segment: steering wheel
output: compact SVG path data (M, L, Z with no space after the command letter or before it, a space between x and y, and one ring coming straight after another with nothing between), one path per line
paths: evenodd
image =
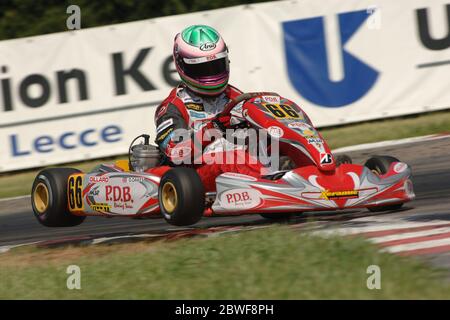
M239 95L233 99L230 100L225 106L222 112L221 112L215 116L212 120L214 122L218 121L217 122L220 126L220 121L217 120L221 117L228 116L229 116L232 109L237 105L243 101L244 101L260 96L279 96L279 94L272 92L250 92L248 93L244 93ZM248 126L247 122L243 122L232 126L230 126L230 128L235 129L244 128Z
M230 114L231 110L238 104L243 101L248 100L255 97L266 95L279 96L279 94L272 92L248 92L250 93L246 93L242 94L231 100L225 105L224 110L217 115L214 119L215 120L216 120L220 117L226 116Z

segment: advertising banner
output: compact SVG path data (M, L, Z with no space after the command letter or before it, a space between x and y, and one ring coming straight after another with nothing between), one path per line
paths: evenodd
M273 91L294 101L305 110L316 126L327 126L450 108L450 0L346 0L303 0L299 1L280 1L240 6L114 25L4 41L0 42L0 172L127 153L130 140L143 132L155 137L154 114L156 107L179 81L171 56L174 36L188 25L207 24L216 28L223 36L230 49L231 83L243 91Z

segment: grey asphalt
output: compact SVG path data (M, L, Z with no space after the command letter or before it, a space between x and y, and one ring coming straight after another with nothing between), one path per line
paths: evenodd
M384 213L396 218L411 221L422 221L438 219L450 221L450 138L446 138L432 141L418 142L401 145L346 153L352 157L355 163L362 163L372 155L391 155L396 157L412 166L414 186L417 198L412 202L407 204L404 210L392 213ZM38 223L32 213L29 198L0 202L0 246L27 243L36 241L88 236L103 237L139 233L150 233L170 231L178 228L168 225L162 218L141 220L124 218L116 218L88 217L82 225L70 228L47 228ZM204 218L194 228L205 228L214 226L233 225L255 225L269 223L258 215L249 215L247 216ZM367 211L353 211L349 213L341 213L320 217L321 223L334 225L341 223L339 217L345 217L344 221L351 221L352 217L372 214ZM450 253L430 257L430 261L438 265L450 268ZM299 217L295 222L302 221Z

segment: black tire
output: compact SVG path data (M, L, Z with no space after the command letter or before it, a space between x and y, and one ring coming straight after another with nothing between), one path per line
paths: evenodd
M400 160L394 157L390 156L374 156L368 159L364 165L368 168L374 173L378 175L382 175L387 173L390 167L393 162L400 162ZM372 212L390 211L399 209L403 206L403 202L398 204L389 205L385 206L369 207L368 210Z
M338 166L342 164L352 164L352 160L350 156L343 154L345 155L338 155L336 158L336 165Z
M369 159L368 159L364 165L368 168L373 172L379 175L382 175L387 173L391 164L394 162L399 162L401 161L396 158L391 156L374 156Z
M31 194L31 202L34 215L41 224L48 227L70 227L79 225L85 220L86 216L77 216L70 213L68 209L67 184L69 176L72 174L81 172L79 170L70 168L53 168L49 169L45 169L38 173L33 184ZM39 202L44 201L47 205Z
M175 168L166 172L163 176L160 183L158 195L161 212L165 220L170 224L177 226L188 226L196 223L202 218L205 208L205 193L203 185L200 178L195 170L190 168Z
M295 164L290 157L286 156L280 156L279 161L279 170L281 171L288 170L292 170L296 168L296 166Z
M291 213L266 213L264 214L260 214L263 218L268 219L274 221L281 221L290 220L288 219L294 215Z

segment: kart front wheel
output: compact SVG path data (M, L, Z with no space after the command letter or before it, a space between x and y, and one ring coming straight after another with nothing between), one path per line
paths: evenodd
M379 176L387 173L389 169L391 164L395 162L401 162L397 158L390 156L374 156L368 159L364 165L368 168L375 174ZM370 207L367 209L372 212L390 211L399 209L403 206L403 202L398 204L384 206Z
M352 160L351 157L345 154L341 155L338 155L336 158L336 165L338 166L342 164L352 164Z
M175 168L166 172L163 176L160 183L158 196L161 212L165 220L169 223L176 226L185 226L195 224L202 218L205 208L205 193L203 185L200 178L195 170L190 168Z
M280 156L279 161L279 170L283 171L284 170L292 170L296 168L296 166L294 162L290 157L286 156Z
M33 184L31 194L31 201L33 212L39 223L48 227L68 227L80 225L84 220L86 216L76 216L70 213L68 209L68 204L67 189L68 179L70 175L81 172L79 170L68 168L52 168L48 169L45 169L38 173Z

